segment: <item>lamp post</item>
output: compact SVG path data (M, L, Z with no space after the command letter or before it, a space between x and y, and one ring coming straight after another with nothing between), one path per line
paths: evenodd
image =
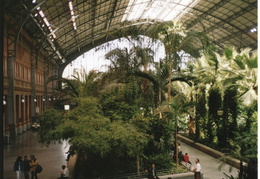
M217 114L221 120L221 117L223 121L223 125L224 133L225 133L224 136L224 140L225 144L224 144L228 150L227 141L228 137L227 130L227 122L225 118L223 117L224 111L223 109L218 109Z
M218 109L217 113L219 117L220 116L221 117L223 115L224 111L223 109Z

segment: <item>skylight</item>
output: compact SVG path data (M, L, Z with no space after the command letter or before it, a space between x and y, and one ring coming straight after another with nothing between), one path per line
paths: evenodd
M201 0L163 0L165 1L159 0L130 0L124 16L123 15L122 21L133 21L142 19L155 20L167 21L172 20L177 20L183 16L185 14Z

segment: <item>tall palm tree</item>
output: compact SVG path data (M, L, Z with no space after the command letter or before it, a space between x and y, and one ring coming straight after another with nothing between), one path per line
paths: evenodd
M143 48L139 46L134 46L129 50L126 48L122 49L116 48L118 49L113 50L106 54L106 59L109 59L112 63L110 72L113 71L119 73L120 75L119 77L130 75L135 75L136 77L136 72L138 71L143 73L147 73L149 69L149 66L153 61L154 52L149 48ZM147 103L145 107L147 112L148 110L148 106L149 102L148 97L148 88L149 90L148 80L144 78L142 83L142 87L143 93L146 103Z
M208 40L206 35L204 32L188 31L179 23L178 22L168 21L169 22L155 24L152 29L148 32L148 36L152 37L155 40L159 40L164 44L166 56L166 61L168 61L169 65L169 72L170 70L169 77L168 90L167 94L168 98L167 100L170 101L171 93L171 87L172 71L179 71L181 67L182 59L180 53L182 51L183 51L190 54L195 56L199 55L198 52L199 50L204 48L208 44Z
M196 126L199 127L198 121L205 118L205 112L198 113L202 111L208 107L208 118L205 124L206 134L208 137L209 143L213 141L216 130L212 125L217 125L218 130L220 127L220 119L217 114L218 109L222 108L222 83L223 75L220 70L219 66L220 66L221 61L218 61L217 55L214 48L210 47L202 55L202 56L195 61L189 62L192 64L190 68L191 69L190 74L196 89L197 93L197 100L200 99L201 101L197 101L197 104L200 102L204 102L196 105L196 110L198 115L196 118ZM196 132L197 140L200 136L200 132L199 128ZM205 102L206 96L201 96L208 94L207 104ZM207 105L203 107L201 104Z
M230 129L226 133L227 138L233 139L237 130L237 121L239 113L238 109L239 103L246 106L253 106L257 100L257 90L258 86L257 77L257 73L258 69L257 64L257 53L252 51L249 48L238 51L233 47L227 47L222 55L217 58L225 62L221 68L226 77L223 81L224 91L224 116L223 114L224 121L227 121L226 125L226 129ZM247 128L250 129L250 122L247 122ZM251 117L249 113L247 119L249 120ZM228 122L230 118L233 121Z

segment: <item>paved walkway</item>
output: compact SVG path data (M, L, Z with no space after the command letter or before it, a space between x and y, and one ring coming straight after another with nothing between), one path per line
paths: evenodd
M28 131L16 137L18 138L16 140L10 143L12 144L4 146L4 179L12 179L16 178L16 174L13 171L13 165L18 155L24 156L25 155L30 156L31 154L35 155L39 162L43 167L43 171L38 176L39 179L58 179L62 165L67 163L65 160L67 156L66 152L68 151L69 146L67 146L65 142L62 144L52 144L48 147L42 145L38 143L36 133L31 131ZM224 172L230 175L237 176L238 172L234 167L233 170L230 174L229 171L230 165L225 165L220 172L218 169L221 163L216 159L198 150L191 147L186 144L181 142L181 151L184 153L188 153L190 157L190 161L194 164L194 159L199 157L202 168L204 175L204 179L221 179L225 178L222 172ZM72 165L73 166L75 162L75 154L68 163L68 169L69 168L71 174L73 171Z
M236 168L229 166L231 165L225 164L221 169L221 170L218 169L221 164L221 162L217 159L205 153L193 148L186 144L182 142L180 142L181 146L181 152L182 150L183 154L188 153L190 160L194 166L195 163L196 162L194 162L196 158L199 158L202 169L203 175L204 173L204 178L202 179L226 179L224 174L222 173L224 172L229 175L233 175L234 177L238 176L238 171ZM232 170L230 173L230 168L232 168Z

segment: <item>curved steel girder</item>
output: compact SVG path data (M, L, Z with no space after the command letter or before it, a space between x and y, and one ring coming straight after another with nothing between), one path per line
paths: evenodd
M67 65L69 64L78 57L88 51L94 48L110 41L112 41L121 38L128 34L124 34L124 36L113 35L109 36L105 36L102 38L95 40L95 43L89 43L83 47L81 47L81 51L76 51L72 53L66 57L66 62L62 64L59 65L58 75L62 76L62 74ZM140 31L139 35L145 35L145 32L141 31ZM130 25L129 27L131 27ZM130 36L130 33L129 34Z
M81 51L76 51L68 56L66 58L66 62L60 65L59 64L58 75L61 76L62 76L62 74L67 65L69 64L79 56L92 49L107 42L120 38L118 37L114 37L106 38L106 37L98 40L95 40L95 43L90 43L85 46L81 48Z
M207 11L205 12L198 9L193 8L194 10L203 13L200 15L198 15L198 17L190 22L190 23L186 25L187 29L188 29L195 25L199 22L202 20L200 19L206 19L206 16L210 15L214 12L219 8L220 8L225 4L229 2L231 0L223 0L219 2L214 6L212 7Z
M28 20L31 15L29 14L28 14L21 24L21 25L18 31L15 42L14 47L15 53L17 53L17 46L19 39L20 35L24 25L25 25L26 21ZM47 1L45 0L43 1L35 6L35 7L30 10L29 12L31 12L38 8L39 7L44 3Z
M222 27L223 29L223 25L227 24L232 27L236 29L242 33L244 33L250 38L254 40L256 40L255 39L246 33L241 29L239 27L235 26L227 21L224 20L219 18L219 17L212 15L212 12L211 10L215 10L218 8L222 7L220 5L213 8L209 11L205 12L202 11L198 9L192 8L196 11L203 13L203 14L199 16L200 17L194 20L190 23L187 26L186 24L187 29L189 29L197 23L202 19L207 21L211 23L213 23L207 19L206 16L210 16L214 18L219 20L220 22L213 27L209 28L206 32L211 31L217 28L217 27ZM248 10L252 10L252 9L256 8L257 2L253 2L255 3L251 3L251 5L248 5L248 6L237 13L235 14L240 15L242 14L240 13L248 12ZM228 18L230 22L233 19L235 15L233 15ZM227 29L225 27L225 30L229 31L230 33L234 33ZM226 0L222 1L221 2L221 3L226 3ZM222 5L224 4L220 4ZM219 26L218 25L219 23Z
M248 5L247 7L236 13L228 17L224 20L222 20L213 26L208 29L207 28L207 32L208 32L212 31L218 27L220 27L225 28L223 27L225 24L229 24L230 25L230 23L229 22L235 19L235 18L240 16L245 13L251 11L249 10L257 9L255 8L257 4L256 2L251 4L254 6L252 6ZM231 26L242 32L246 34L245 32L246 31L241 29L238 27L234 27L236 26L232 25ZM250 37L254 40L256 39L252 38L249 34L248 36Z
M89 36L89 38L87 39L83 39L85 40L78 44L74 43L73 43L69 45L68 45L70 49L78 49L77 46L81 46L82 44L84 45L86 41L89 41L89 44L92 40L92 44L95 40L96 42L96 39L93 39L93 36ZM129 25L125 25L121 28L123 29L124 28L129 28L131 26L137 26L143 24L150 24L154 22L152 21L142 20L144 21L139 21L136 23ZM95 37L96 36L102 36L102 35L107 37L107 34L112 32L113 34L114 30L115 29L112 29L108 31L101 30L101 32L96 31ZM77 34L79 36L80 36L84 33L85 33L83 30L82 32ZM141 33L140 35L142 35ZM65 48L64 50L66 50Z
M42 33L44 38L47 40L51 47L56 53L56 54L60 60L65 58L63 57L64 55L60 53L57 49L58 49L57 45L54 44L47 36L46 32L44 32L44 31L41 27L41 26L34 17L31 12L41 5L42 4L46 2L46 0L42 2L33 8L34 9L28 10L28 9L26 5L24 3L23 5L27 12L29 13L28 16L30 16L35 23L38 27Z

